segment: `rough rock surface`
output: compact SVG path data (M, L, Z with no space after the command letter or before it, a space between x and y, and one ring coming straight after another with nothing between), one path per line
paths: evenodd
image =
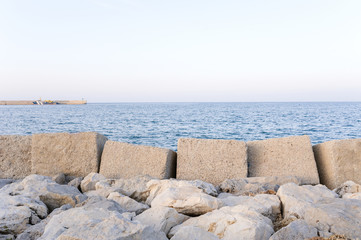
M81 133L73 133L75 134L65 133L38 134L32 135L32 173L34 173L49 176L53 176L59 173L63 173L72 176L83 177L92 172L98 172L100 160L104 145L107 139L107 138L100 134L93 132L85 132Z
M22 232L28 227L37 223L42 219L46 217L48 210L46 206L43 202L31 198L26 196L16 195L10 195L4 192L0 192L0 234L10 234L14 235L18 234Z
M115 240L130 239L168 240L163 232L158 232L148 226L145 226L129 220L129 218L125 217L120 213L116 211L112 211L102 208L93 207L91 208L78 207L68 210L53 217L46 226L44 233L39 240L59 239L82 239Z
M295 136L291 137L279 138L247 142L248 149L249 177L278 176L296 176L300 178L303 184L319 184L319 177L310 139L309 136Z
M182 226L171 239L172 240L186 240L184 239L191 240L201 240L205 239L210 240L219 240L219 238L214 234L203 229L199 227L191 226Z
M144 146L112 141L108 141L105 145L101 161L100 171L99 173L109 178L130 178L139 175L148 175L162 179L175 177L176 161L176 154L174 151L167 149L148 146Z
M189 218L189 217L182 214L179 214L175 209L167 207L152 207L152 208L145 211L139 215L132 219L141 223L141 224L153 227L156 231L162 231L166 234L168 234L169 230L173 227L182 223Z
M103 180L107 179L102 175L97 173L90 173L82 180L80 186L83 193L96 189L95 187L96 183L102 180Z
M137 214L139 214L148 209L149 209L149 206L145 204L141 203L138 202L131 198L127 196L125 196L117 192L111 192L107 197L107 199L112 200L116 202L124 209L128 212L134 212Z
M302 240L311 238L316 237L318 236L318 232L316 228L308 225L304 220L295 220L285 227L281 229L271 236L270 240L285 240L289 239L296 240Z
M347 194L361 193L361 185L356 183L352 181L346 181L346 182L342 184L342 185L335 189L334 188L334 192L335 192L342 197L343 197Z
M323 185L319 185L313 186L309 185L299 186L293 183L289 183L281 186L278 191L277 195L280 199L282 203L283 209L283 214L284 218L302 218L304 215L307 208L313 204L323 199L328 198L336 198L339 196L332 191L328 189Z
M209 185L203 184L199 184L199 182L189 181L174 180L170 180L152 180L147 183L148 190L149 192L149 196L146 202L153 207L157 206L170 207L174 208L180 213L187 215L200 215L218 208L222 206L222 201L212 196L205 193L211 189Z
M320 182L328 187L328 188L333 189L340 185L348 180L361 184L361 176L360 178L361 166L360 162L361 160L361 139L348 139L346 140L335 140L318 144L313 147L314 152L320 177Z
M83 179L82 177L78 177L73 179L69 182L68 181L68 185L70 186L77 187L75 188L80 189L81 182Z
M0 179L0 189L6 185L13 183L15 181L12 179Z
M177 226L171 229L169 236L174 236L183 226L193 226L201 228L204 230L212 233L218 237L225 240L232 239L240 239L249 240L253 239L262 240L268 240L274 232L271 220L252 210L248 211L244 209L237 209L237 207L225 207L211 212L198 217L192 218Z
M217 185L226 179L231 178L240 178L247 177L247 148L245 142L233 140L222 140L182 138L178 140L177 165L177 179L189 180L193 180L197 179Z
M59 184L65 184L66 182L66 177L64 173L60 173L52 177L52 180L55 182Z
M268 192L276 192L280 186L284 184L293 182L300 186L301 181L298 177L292 176L280 176L282 177L274 176L270 177L255 177L236 179L228 179L222 182L219 186L221 192L231 193L235 195L253 195Z
M23 178L30 174L31 174L31 136L7 135L0 135L0 178L5 178L18 179Z
M79 192L79 190L74 187L69 186L65 185L60 185L52 181L50 177L42 176L33 174L23 179L21 182L13 183L2 188L0 191L6 193L10 195L18 195L27 196L31 198L40 200L46 204L50 211L63 205L68 204L74 206L78 203L84 201L87 197Z

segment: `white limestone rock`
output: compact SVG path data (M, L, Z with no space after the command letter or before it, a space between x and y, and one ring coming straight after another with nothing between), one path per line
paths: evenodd
M202 239L211 240L219 240L219 239L216 235L201 228L193 226L182 226L171 239L172 240L204 240Z
M178 212L186 215L195 216L203 214L209 212L222 206L222 201L205 193L200 189L194 186L189 185L178 187L170 187L172 188L164 187L169 184L154 186L156 185L150 185L150 195L147 201L153 207L159 206L168 207L172 207ZM152 199L150 203L149 199Z
M78 207L66 211L57 215L52 218L45 228L44 234L38 240L49 240L56 239L60 240L71 239L86 239L109 240L128 240L133 239L162 240L166 240L168 239L163 232L154 231L151 227L142 225L131 221L120 213L116 211L112 211L102 208L93 207L91 208Z
M282 185L288 183L292 183L292 182L298 185L302 184L300 178L293 176L271 176L267 177L254 177L235 179L228 179L222 182L219 186L220 192L230 193L236 195L253 195L267 192L273 192L271 191L277 192L278 188Z
M182 214L179 214L175 209L167 207L152 207L139 215L133 218L133 220L137 221L144 225L150 226L156 231L162 231L166 234L168 234L169 230L173 227L182 223L189 218L189 217Z
M253 210L263 215L268 217L275 218L277 214L281 213L281 203L279 199L276 195L262 194L257 195L253 197L245 196L235 196L231 194L225 193L221 193L218 197L222 202L224 206L236 206L240 209L243 208L249 210Z
M90 173L82 180L80 186L83 193L96 189L95 186L96 183L102 180L103 180L107 179L102 175L97 173Z
M356 183L352 181L346 181L346 182L342 184L342 185L335 189L333 191L342 197L346 194L360 193L361 191L361 185Z
M145 202L149 195L149 191L147 187L147 183L154 178L148 175L140 175L132 178L126 179L108 179L100 181L95 185L96 190L103 189L107 189L111 192L118 192L122 194L130 197L135 200L139 202Z
M326 198L336 198L339 196L333 192L323 185L318 185L314 186L308 185L299 186L293 183L287 183L289 184L282 185L277 192L277 195L280 199L282 203L283 207L283 218L301 218L305 215L305 210L310 206L315 203Z
M270 240L284 240L288 239L297 240L302 240L307 239L318 236L318 232L316 228L308 225L304 220L295 220L285 227L281 228L281 229L271 236Z
M75 188L80 189L81 181L84 179L81 177L77 177L73 179L68 182L68 185L70 186L77 187Z
M59 184L65 184L66 182L66 177L64 173L61 173L57 174L54 176L52 178L53 181Z
M59 185L50 179L52 178L33 174L28 176L21 181L3 187L0 191L12 195L18 195L27 196L31 198L40 200L45 203L48 208L50 212L54 209L63 206L61 205L69 204L73 206L83 201L87 198L85 195L81 194L79 190L74 187L69 186L65 185Z
M310 206L305 210L304 219L309 225L316 227L318 231L323 232L325 236L332 235L344 235L349 238L354 239L360 238L361 234L361 201L352 199L336 198L325 198Z
M118 203L112 200L110 200L100 196L93 196L95 197L90 197L85 201L75 206L77 207L81 207L87 210L95 208L99 208L104 209L108 211L114 211L120 213L124 213L127 211L121 207Z
M0 179L0 189L6 185L13 183L15 180L13 179Z
M197 227L214 234L221 239L228 240L232 239L249 240L268 240L274 232L272 222L270 219L252 210L239 209L237 207L225 207L197 217L191 218L183 223L171 229L168 237L173 237L185 226L190 226Z
M13 196L6 193L0 192L0 234L11 234L15 235L20 233L30 226L36 224L46 217L48 213L48 209L44 203L38 200L25 196L17 195Z
M124 209L128 212L134 212L137 214L139 214L148 209L149 209L149 206L145 204L141 203L138 202L131 198L127 196L125 196L117 192L113 192L108 195L107 199L112 200L116 202Z
M361 192L356 192L358 193L347 193L342 196L342 198L346 199L350 199L361 200Z

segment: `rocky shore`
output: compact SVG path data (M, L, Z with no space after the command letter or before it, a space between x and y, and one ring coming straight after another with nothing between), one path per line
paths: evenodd
M228 179L216 186L200 180L158 179L145 175L124 179L109 179L97 173L92 173L83 178L76 178L59 174L51 178L33 174L19 180L7 179L0 179L0 240L37 240L104 239L146 239L163 240L236 239L278 240L287 239L361 239L361 186L351 181L346 182L332 191L323 185L301 185L301 180L295 176L279 177L261 177L234 179Z

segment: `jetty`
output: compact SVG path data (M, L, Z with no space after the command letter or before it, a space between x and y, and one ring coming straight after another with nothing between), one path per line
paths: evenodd
M16 100L0 101L0 105L78 105L87 104L87 101L85 100L43 100L39 99L41 100Z

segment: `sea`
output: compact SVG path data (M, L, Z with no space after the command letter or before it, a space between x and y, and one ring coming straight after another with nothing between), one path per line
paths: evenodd
M299 102L215 103L211 103L89 103L85 105L52 105L0 106L0 135L11 135L15 134L28 135L39 133L45 133L68 132L72 133L93 131L101 133L111 140L143 145L147 145L177 150L177 142L179 138L226 139L249 141L303 135L309 135L313 144L339 139L348 139L361 138L361 102Z

